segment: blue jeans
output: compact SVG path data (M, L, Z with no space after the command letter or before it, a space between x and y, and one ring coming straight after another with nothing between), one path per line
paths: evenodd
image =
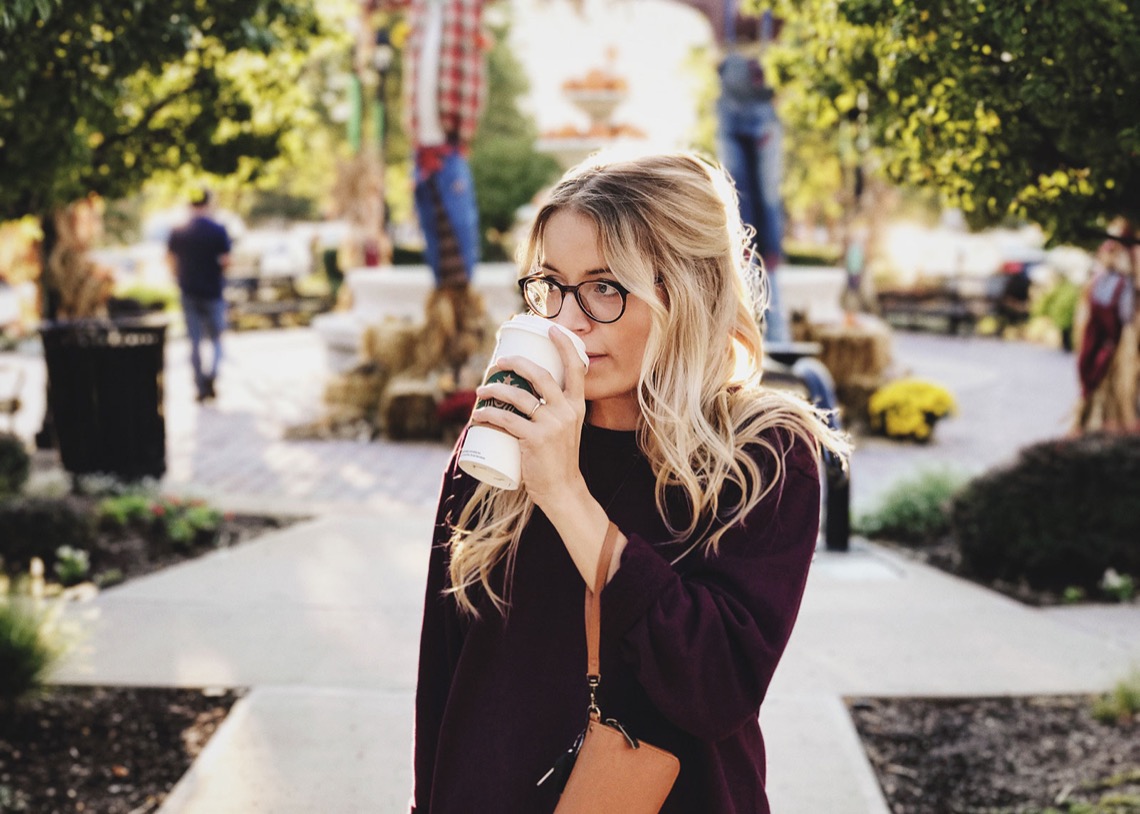
M204 396L210 391L212 383L217 376L222 355L221 337L226 321L226 304L224 299L214 299L198 297L182 293L182 307L191 347L191 358L197 389L200 396ZM212 359L208 370L203 370L200 345L205 336L209 338L212 344Z
M718 147L722 163L736 184L742 221L755 229L754 248L763 257L768 274L768 307L765 319L765 337L773 341L789 340L787 322L780 303L779 289L775 272L782 258L784 219L779 187L782 174L782 128L771 100L750 99L740 100L723 93L717 103L718 127Z
M421 180L417 178L414 193L416 211L425 239L425 258L435 277L436 285L461 283L470 280L480 254L480 239L477 207L473 177L466 159L456 151L443 158L442 168ZM454 269L444 269L444 261L454 260L444 256L444 252L457 252L465 274L465 280L458 280ZM450 236L441 235L439 216L440 205L450 227ZM454 245L440 247L446 236L455 240Z

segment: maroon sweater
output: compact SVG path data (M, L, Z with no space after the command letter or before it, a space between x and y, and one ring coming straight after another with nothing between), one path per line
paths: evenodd
M818 532L820 487L816 458L803 442L791 445L782 484L721 539L719 555L706 558L699 550L670 566L687 544L671 542L653 501L654 478L631 433L585 426L583 433L582 470L592 493L629 540L619 569L602 594L600 706L604 716L618 718L632 734L679 756L682 771L662 811L677 814L767 814L764 746L758 722L759 708L796 619ZM584 582L552 525L537 509L521 540L506 619L483 598L477 621L459 612L453 598L446 596L449 526L476 483L456 468L454 458L444 478L431 553L421 641L415 721L413 813L424 814L540 814L553 811L556 797L535 785L584 727L588 697L585 675ZM771 435L778 448L787 448L787 439ZM771 465L756 451L770 478Z

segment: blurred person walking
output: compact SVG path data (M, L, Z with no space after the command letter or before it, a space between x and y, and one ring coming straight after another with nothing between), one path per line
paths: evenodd
M169 258L179 286L183 311L191 347L191 358L199 404L215 397L215 384L222 356L221 336L226 322L226 307L224 297L224 269L228 264L232 241L225 227L211 217L212 193L202 188L191 198L191 221L172 232L167 243ZM204 368L200 347L205 337L210 339L212 353L209 366Z

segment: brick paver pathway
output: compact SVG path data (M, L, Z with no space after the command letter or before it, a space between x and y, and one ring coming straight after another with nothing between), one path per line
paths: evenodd
M168 341L165 377L169 488L202 494L234 508L257 507L304 512L376 510L398 505L433 506L450 449L441 443L282 440L286 427L318 418L328 370L319 336L309 328L228 334L218 402L203 407L194 403L186 342L178 337ZM853 470L853 502L856 510L868 507L886 487L923 469L943 466L971 474L1011 458L1023 445L1066 433L1077 396L1074 356L1029 343L895 332L895 357L897 368L948 386L959 402L959 414L939 424L933 444L921 446L875 438L860 439ZM32 343L21 353L0 354L0 364L18 365L26 369L25 406L16 421L17 430L29 438L38 427L43 404L43 364Z

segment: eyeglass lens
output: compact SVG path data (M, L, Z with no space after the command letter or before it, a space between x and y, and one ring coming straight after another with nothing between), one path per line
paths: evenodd
M598 321L605 322L613 321L620 317L623 310L623 299L620 291L614 284L604 281L593 281L584 283L576 287L575 292L579 303L588 316ZM562 307L564 296L563 291L549 280L533 279L526 283L526 298L530 307L539 315L549 318L556 316Z

